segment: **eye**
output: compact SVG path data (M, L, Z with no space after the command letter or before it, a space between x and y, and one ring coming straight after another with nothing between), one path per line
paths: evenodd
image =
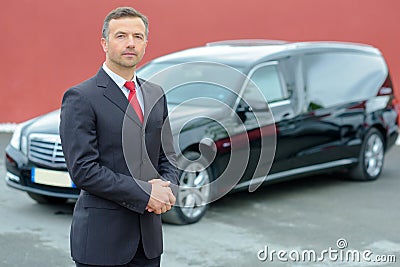
M123 34L119 34L115 37L118 39L122 39L125 38L125 35Z
M134 34L134 38L138 41L143 41L144 40L144 36L139 34L135 35Z

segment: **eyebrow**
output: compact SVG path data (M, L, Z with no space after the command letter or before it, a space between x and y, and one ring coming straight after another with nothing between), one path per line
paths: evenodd
M119 34L129 34L127 32L123 31L119 31L115 33L114 36L118 35ZM133 32L134 35L138 35L145 36L145 34L140 32Z
M119 31L115 33L114 36L121 34L127 34L127 33L123 31Z

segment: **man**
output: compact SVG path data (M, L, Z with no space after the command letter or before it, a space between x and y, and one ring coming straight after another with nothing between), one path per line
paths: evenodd
M165 98L162 89L158 86L137 78L135 74L136 67L144 55L148 36L148 21L146 17L132 8L124 7L111 11L105 19L102 33L101 44L106 56L105 62L96 75L88 80L69 89L64 95L61 111L60 134L64 153L69 173L76 186L82 190L75 207L71 228L71 254L77 266L159 266L162 249L162 236L161 213L167 212L176 201L171 189L171 185L177 185L177 174L175 157Z

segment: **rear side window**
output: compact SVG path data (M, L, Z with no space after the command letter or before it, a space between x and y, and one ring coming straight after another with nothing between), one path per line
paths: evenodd
M387 75L387 67L382 57L378 56L358 53L337 52L335 53L329 53L309 54L304 56L305 87L308 103L308 109L312 110L320 108L325 108L349 102L354 102L370 98L376 95Z

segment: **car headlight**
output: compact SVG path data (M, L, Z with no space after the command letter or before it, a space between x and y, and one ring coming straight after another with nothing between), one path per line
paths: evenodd
M23 128L25 124L23 123L20 124L19 123L15 129L10 142L10 145L14 148L18 150L20 150L21 140L21 134L22 128Z
M27 125L34 121L34 119L18 124L16 128L15 129L10 142L10 145L14 148L21 151L26 155L27 153L27 136L23 135L24 136L21 136L23 128Z

